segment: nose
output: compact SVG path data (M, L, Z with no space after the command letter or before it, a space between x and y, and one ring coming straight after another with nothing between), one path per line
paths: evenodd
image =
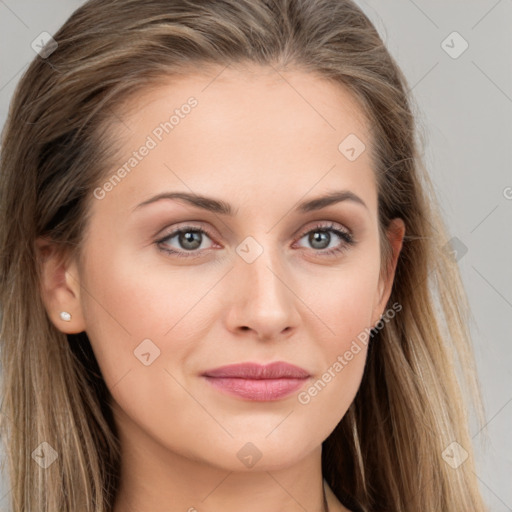
M228 303L227 326L230 331L239 334L246 331L251 331L256 338L262 341L267 341L290 335L296 328L300 319L299 312L296 307L300 301L293 291L294 287L290 273L286 271L286 267L279 260L279 255L264 247L263 253L250 263L237 256L234 269L230 274L230 280Z

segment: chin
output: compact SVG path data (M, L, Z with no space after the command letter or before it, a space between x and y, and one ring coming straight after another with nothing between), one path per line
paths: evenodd
M215 453L209 455L207 463L221 468L228 471L244 472L255 471L278 471L296 464L316 450L321 450L321 440L304 440L302 436L293 437L288 434L270 439L274 434L257 436L249 434L241 438L237 438L230 441L228 445L219 446Z

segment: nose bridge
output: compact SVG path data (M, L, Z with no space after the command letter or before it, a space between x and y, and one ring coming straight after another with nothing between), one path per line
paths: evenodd
M268 236L262 244L252 237L247 237L237 248L237 253L239 257L237 264L238 270L243 277L243 281L246 285L247 298L251 298L252 301L264 298L266 304L270 305L276 303L289 299L284 289L283 278L279 279L278 275L283 273L281 269L279 248L271 246L271 236Z
M248 327L265 336L277 335L283 330L294 325L297 319L297 314L294 294L290 290L289 276L283 263L283 255L280 247L272 245L272 236L260 237L261 242L252 237L248 237L236 248L237 258L233 275L234 285L234 297L236 313L236 322L238 326Z

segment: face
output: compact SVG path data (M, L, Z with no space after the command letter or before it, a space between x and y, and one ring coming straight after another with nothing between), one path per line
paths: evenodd
M255 68L173 79L131 100L114 134L124 147L118 164L95 191L82 259L68 268L67 278L71 291L66 306L74 318L65 326L57 319L59 328L74 332L86 331L113 400L112 407L122 437L151 446L155 453L172 453L228 470L241 471L251 456L262 469L276 469L292 464L316 450L337 425L354 399L363 374L367 346L360 337L384 312L393 276L381 280L376 184L370 159L369 131L351 95L336 85L299 71L279 74ZM335 201L314 201L319 198L338 195Z

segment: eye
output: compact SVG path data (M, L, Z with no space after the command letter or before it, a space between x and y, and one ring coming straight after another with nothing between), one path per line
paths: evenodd
M340 228L336 225L332 223L322 224L324 223L315 226L301 236L300 240L306 238L307 243L321 255L327 256L341 253L347 250L352 246L355 245L355 240L350 232Z
M199 257L203 251L211 248L214 246L205 247L203 244L205 237L211 240L212 238L206 230L198 226L186 225L170 232L169 234L155 242L160 250L178 257ZM299 241L306 237L312 248L321 256L327 256L341 253L347 250L356 243L352 235L349 231L342 229L335 224L331 223L319 223L300 237Z
M199 254L200 251L210 248L202 246L205 237L210 238L209 233L202 228L197 226L186 226L173 230L172 232L156 242L156 243L160 250L181 257L194 257ZM176 246L171 243L174 238ZM169 247L175 247L173 249Z

